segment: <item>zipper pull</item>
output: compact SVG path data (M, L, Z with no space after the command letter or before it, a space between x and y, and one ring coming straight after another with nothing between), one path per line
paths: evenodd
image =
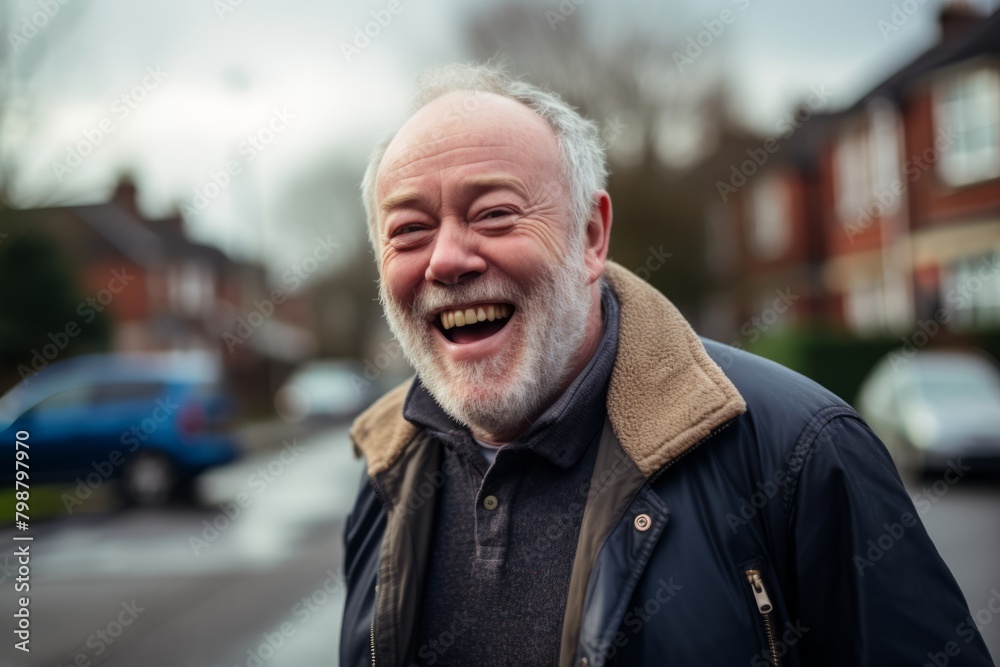
M772 616L773 606L765 588L760 569L747 569L745 573L752 590L758 609L762 617L772 664L776 667L780 665Z
M756 569L751 569L746 571L746 575L751 587L759 610L761 614L767 614L771 612L773 607L763 583L760 571Z

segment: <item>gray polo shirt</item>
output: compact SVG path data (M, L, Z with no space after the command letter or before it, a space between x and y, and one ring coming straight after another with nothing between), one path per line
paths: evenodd
M502 446L490 464L468 431L448 416L417 379L404 403L403 416L432 434L431 446L441 446L445 482L436 497L435 525L417 629L417 654L411 658L416 665L554 665L558 663L563 615L583 511L606 412L606 392L618 344L618 302L611 289L602 284L603 335L597 350L579 376L519 440Z

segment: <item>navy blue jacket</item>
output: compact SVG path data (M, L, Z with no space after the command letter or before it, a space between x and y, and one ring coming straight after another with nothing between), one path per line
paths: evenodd
M595 530L581 532L565 620L561 665L837 665L942 665L984 667L993 664L959 588L931 542L884 446L849 405L813 382L774 363L731 347L694 337L663 297L617 266L609 265L608 279L623 306L619 358L610 384L607 421L584 522ZM341 665L409 665L428 536L433 528L434 490L440 487L438 443L396 417L404 387L387 396L356 424L352 435L369 471L345 531L348 590L341 644ZM944 481L959 482L963 470L957 461ZM665 441L651 436L655 431L670 435Z

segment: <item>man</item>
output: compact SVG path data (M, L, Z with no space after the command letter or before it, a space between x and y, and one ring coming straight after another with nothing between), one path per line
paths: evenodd
M386 316L417 376L383 397L353 424L351 436L368 469L346 529L347 598L340 651L342 665L951 665L992 665L961 592L930 541L885 449L852 409L824 389L783 367L717 343L700 340L667 298L607 257L613 207L605 188L607 172L597 128L556 97L486 66L450 66L424 75L412 117L373 156L362 189Z

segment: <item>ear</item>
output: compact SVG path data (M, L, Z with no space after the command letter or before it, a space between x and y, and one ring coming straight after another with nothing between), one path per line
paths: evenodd
M586 226L585 235L585 263L587 270L589 283L595 283L603 273L609 247L611 226L612 226L612 206L609 194L604 189L594 192L592 203L591 214Z

